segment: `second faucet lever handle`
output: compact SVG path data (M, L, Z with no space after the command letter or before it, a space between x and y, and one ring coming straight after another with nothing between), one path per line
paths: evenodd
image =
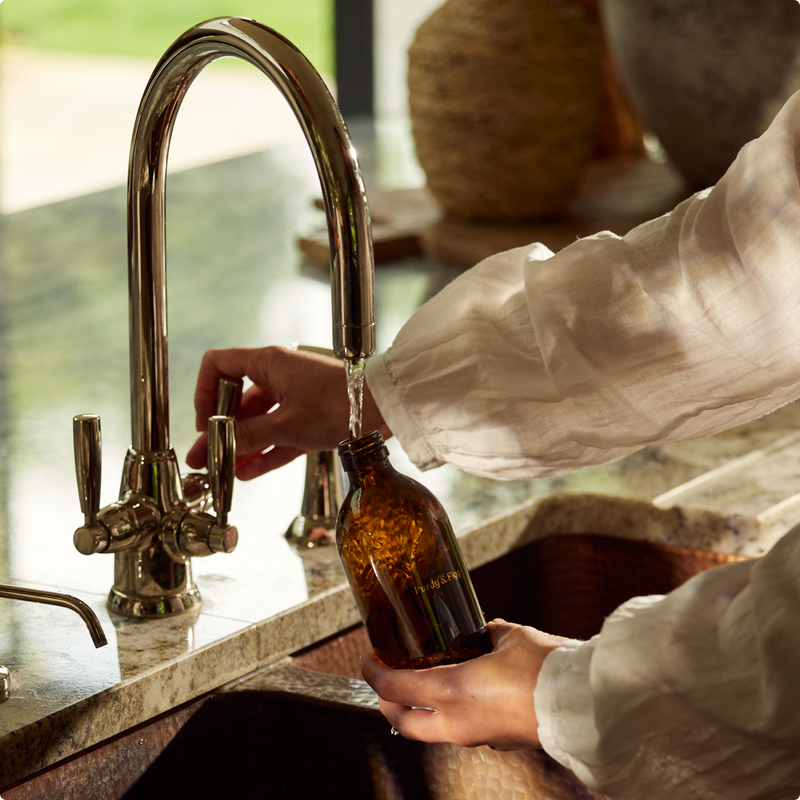
M216 415L209 418L208 433L208 467L212 498L217 517L217 524L221 527L227 526L227 516L231 509L235 470L235 444L234 421L230 416Z
M220 379L218 386L216 402L216 414L220 416L231 417L235 418L238 413L242 395L243 387L243 380L240 378L234 378L225 376Z
M85 518L85 525L91 528L96 526L100 503L101 467L101 443L100 418L96 415L77 415L73 420L74 455L81 510Z
M223 527L227 525L227 516L231 509L235 470L235 442L234 421L240 406L243 390L243 379L224 376L219 380L216 402L216 414L209 419L208 468L213 505L217 515L218 525Z

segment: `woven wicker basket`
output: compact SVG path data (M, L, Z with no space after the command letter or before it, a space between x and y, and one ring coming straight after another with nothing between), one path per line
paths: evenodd
M603 86L599 35L579 7L556 0L447 0L419 29L409 51L408 87L411 122L419 161L427 177L428 186L450 217L472 220L513 220L546 217L560 213L573 197L593 152Z

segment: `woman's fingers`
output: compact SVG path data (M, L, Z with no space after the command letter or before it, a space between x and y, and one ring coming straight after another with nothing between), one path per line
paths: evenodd
M362 656L361 669L365 679L379 695L383 699L398 705L433 708L442 695L447 693L447 682L448 671L456 669L458 665L449 665L426 669L391 669L370 653Z
M186 462L193 468L202 467L206 461L206 431L208 417L214 414L218 381L225 375L250 379L253 384L244 394L236 423L238 477L249 479L280 466L309 451L335 449L340 442L348 437L349 404L345 372L341 361L307 351L293 351L278 347L260 348L234 348L207 352L200 367L195 394L196 426L201 435L189 451ZM364 396L364 430L380 428L386 437L391 435L370 392L366 388Z
M377 692L381 699L399 706L421 705L424 701L423 695L426 691L426 675L430 670L391 669L382 663L373 653L362 655L361 664L362 674L367 682Z
M237 418L242 420L265 414L271 411L275 406L277 401L273 396L264 391L261 387L252 385L243 393L238 413Z
M274 447L269 451L240 459L237 458L236 477L243 481L251 480L291 462L305 452L293 448L285 447Z
M290 446L276 445L275 440L279 438L279 431L271 425L265 425L261 417L256 417L236 424L236 476L242 480L250 480L284 465L307 452ZM207 456L208 437L206 433L200 435L187 454L186 461L190 468L199 469L206 466Z
M404 736L429 742L446 741L465 746L488 744L499 749L513 749L539 746L538 729L533 699L533 693L541 666L547 655L564 640L560 637L550 636L534 629L499 620L488 623L494 646L492 653L462 663L419 670L392 670L370 655L362 657L362 673L381 698L381 707L387 718Z
M431 679L436 680L436 674L429 670L393 670L385 666L372 654L367 654L362 657L362 672L366 680L378 693L381 712L393 727L402 732L404 737L420 741L443 741L447 739L446 731L443 725L446 721L436 708L426 705L425 697L429 697Z
M380 705L381 711L391 726L402 733L403 737L411 740L425 742L437 742L449 740L448 734L442 724L444 718L438 711L420 708L412 708L390 704L381 700Z
M201 469L207 465L208 434L203 432L198 438L191 447L186 456L186 462L191 469Z
M194 402L196 413L196 430L202 432L206 430L208 418L215 413L216 396L219 382L222 377L245 378L248 374L252 350L245 348L232 348L223 350L211 350L205 353L201 363L196 386Z

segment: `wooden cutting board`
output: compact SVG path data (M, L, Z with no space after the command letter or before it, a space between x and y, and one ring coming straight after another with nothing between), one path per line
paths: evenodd
M376 263L382 263L410 257L424 255L422 233L439 222L442 216L441 210L427 189L419 188L386 191L369 190L368 197L372 229L374 254ZM316 262L327 267L330 259L329 241L327 229L322 229L299 239L299 246L302 252ZM323 201L319 199L314 203L318 208L323 209Z
M539 241L555 252L578 238L604 230L623 235L638 224L666 213L690 193L682 177L669 164L658 164L644 158L630 160L595 162L588 170L582 189L565 214L560 218L505 225L465 222L446 218L430 193L425 188L369 192L369 203L373 226L373 240L376 264L414 256L425 255L453 264L468 268L492 254ZM329 263L328 231L322 230L299 240L300 249L314 261L327 267Z

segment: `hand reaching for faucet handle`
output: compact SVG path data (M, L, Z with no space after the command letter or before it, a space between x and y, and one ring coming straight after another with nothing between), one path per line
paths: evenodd
M281 466L311 450L335 449L340 441L348 438L349 407L345 368L340 360L311 352L290 350L280 347L219 349L206 352L201 364L195 394L196 426L201 435L187 454L187 464L195 470L206 464L207 435L206 431L208 418L215 413L217 385L222 376L249 378L253 384L243 395L236 426L237 458L237 478L248 480ZM363 430L381 430L385 438L391 435L365 383L364 396Z

